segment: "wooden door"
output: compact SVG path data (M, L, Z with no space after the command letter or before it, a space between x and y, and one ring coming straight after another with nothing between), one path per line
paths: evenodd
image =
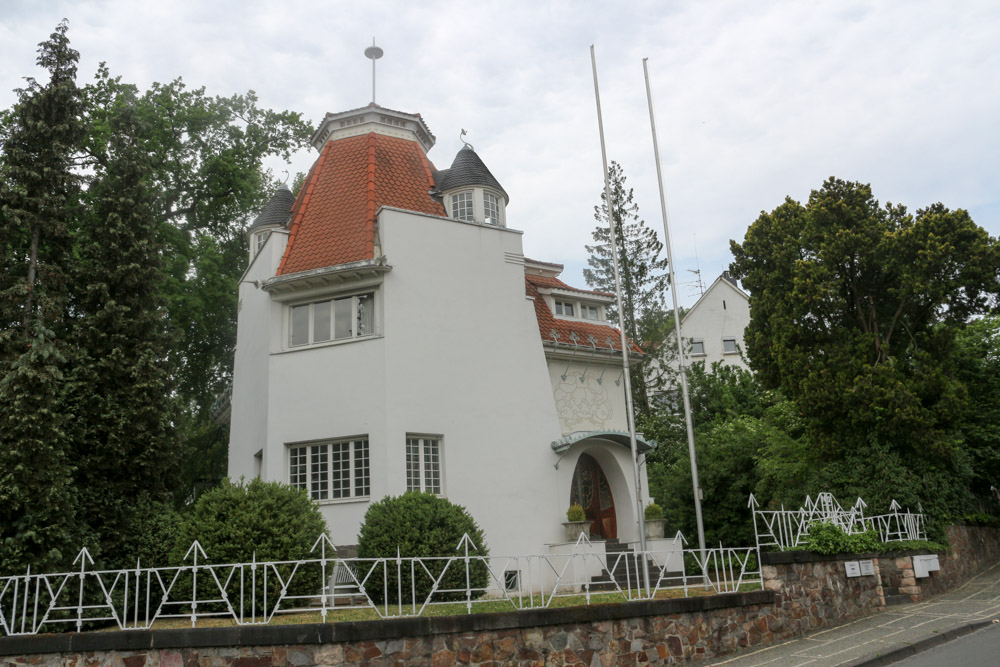
M587 519L592 521L591 536L606 539L617 538L617 529L614 502L609 483L600 466L594 458L586 454L582 454L575 468L572 483L570 504L579 504L584 508Z

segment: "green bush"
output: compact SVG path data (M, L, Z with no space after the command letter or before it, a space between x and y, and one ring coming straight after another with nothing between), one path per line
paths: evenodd
M172 550L177 541L180 530L181 516L169 502L160 501L144 496L137 501L132 509L121 540L121 551L110 561L110 566L116 568L135 568L137 560L142 568L170 566L181 564L172 560Z
M194 541L198 540L206 554L208 564L249 563L255 557L257 561L291 561L319 557L309 552L318 537L326 532L326 524L318 508L305 491L279 482L265 482L256 477L248 483L242 480L238 484L224 479L219 486L204 493L182 518L171 558L175 564L180 564ZM323 584L320 567L310 567L297 570L287 591L287 595L312 595L320 592ZM280 584L271 570L268 574L267 599L269 608L280 590ZM262 608L263 584L263 570L258 568L258 614ZM239 577L235 576L231 585L230 598L239 596ZM281 576L287 579L293 566L281 566Z
M395 559L397 555L404 557L452 557L465 554L456 548L466 532L478 549L469 555L487 557L489 552L482 531L465 508L431 494L419 492L408 492L398 497L388 496L370 505L358 537L358 557ZM430 592L433 584L430 576L439 577L445 566L445 561L425 561L430 577L418 564L412 578L409 566L403 564L400 581L395 563L388 559L385 566L386 584L383 588L383 568L378 564L365 589L375 603L398 602L398 589L403 591L403 603L411 602L411 587L415 587L418 605ZM457 561L452 563L438 586L438 590L465 589L465 564ZM470 585L473 589L486 587L489 582L488 568L484 562L472 561L470 569ZM465 600L464 593L435 594L433 601Z
M647 520L659 520L664 518L664 511L662 507L655 503L651 503L644 508L644 518Z
M572 504L566 512L568 522L577 522L586 520L586 517L584 508L578 504Z
M868 553L881 551L883 546L876 531L870 530L858 534L848 535L837 525L830 523L814 523L809 526L809 533L805 540L805 548L810 551L824 555L832 555L840 553Z

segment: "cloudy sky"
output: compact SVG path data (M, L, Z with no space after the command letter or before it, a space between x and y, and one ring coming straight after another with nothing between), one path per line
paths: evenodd
M370 63L362 53L373 37L386 53L378 65L378 103L422 115L439 142L429 155L438 167L447 167L460 147L461 128L511 196L507 225L524 230L525 253L534 258L566 264L565 279L582 287L595 205L603 186L589 48L596 47L609 156L622 164L646 222L662 231L641 61L648 56L679 281L694 281L696 268L707 285L730 263L729 239L740 239L761 210L771 210L789 196L802 201L829 176L871 183L877 198L919 208L939 200L951 208L964 208L995 237L1000 231L1000 4L994 0L816 1L557 2L361 1L87 1L0 0L0 107L9 107L24 76L35 75L35 49L62 17L69 19L69 37L81 55L80 80L89 81L101 60L125 80L143 86L178 77L223 96L254 89L265 106L298 111L315 123L326 112L355 108L371 101ZM680 303L691 305L698 295L695 284L681 284ZM289 169L304 172L316 157L303 151Z

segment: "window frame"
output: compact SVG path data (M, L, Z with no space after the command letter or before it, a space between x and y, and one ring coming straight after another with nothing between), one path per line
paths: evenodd
M368 288L349 292L335 294L287 304L286 331L284 338L284 349L295 350L327 345L351 342L377 336L379 330L376 310L378 289ZM337 337L337 302L351 299L350 312L350 335ZM328 338L316 341L316 320L317 306L328 303L329 323ZM295 320L296 309L308 307L306 342L295 342L296 327ZM358 314L362 298L367 298L370 304L370 312L367 318L370 329L368 333L358 334Z
M450 197L451 209L451 218L467 222L476 222L475 190L470 189L453 193ZM459 216L459 206L463 215ZM463 217L467 213L469 217Z
M738 354L739 350L737 339L734 337L727 337L722 339L723 351L724 355ZM727 343L732 343L732 349L730 350L726 349Z
M440 497L444 497L444 448L442 435L413 433L407 433L405 440L405 490L431 493ZM432 461L437 467L428 468L428 452L426 448L428 444L433 444L435 448L436 461ZM411 446L416 446L416 470L411 469ZM417 482L416 487L410 483L414 478Z
M704 340L703 338L690 338L691 350L691 356L707 356L705 351ZM700 352L696 351L696 345L700 345Z
M371 497L372 476L371 471L371 449L368 434L349 437L286 444L287 472L287 483L293 487L306 490L312 500L320 504L368 501ZM337 471L335 464L346 451L346 464ZM347 494L335 495L345 489L338 486L334 483L346 481ZM337 475L340 471L347 475ZM320 482L324 488L319 489Z

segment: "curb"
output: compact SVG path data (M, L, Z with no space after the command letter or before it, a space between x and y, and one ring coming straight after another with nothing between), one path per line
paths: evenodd
M899 661L983 628L992 625L996 621L991 620L987 621L978 621L959 626L938 634L884 653L875 657L858 659L843 664L838 667L882 667Z

